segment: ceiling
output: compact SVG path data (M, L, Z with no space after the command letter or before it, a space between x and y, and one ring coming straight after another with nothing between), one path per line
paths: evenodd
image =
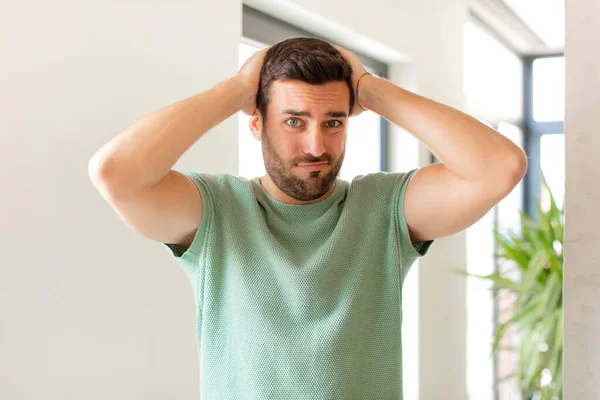
M487 30L505 45L515 52L521 55L538 55L564 53L565 21L565 9L564 0L472 0L470 10L471 17L485 26Z

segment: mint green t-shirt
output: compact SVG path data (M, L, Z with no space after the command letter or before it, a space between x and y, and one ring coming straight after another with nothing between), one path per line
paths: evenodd
M337 178L333 193L324 200L306 205L285 204L276 200L265 191L257 177L250 180L233 175L184 172L197 186L203 200L203 217L192 244L186 252L178 245L166 244L189 278L193 288L197 313L197 341L200 360L200 391L202 400L280 400L402 399L401 292L404 279L414 261L427 253L433 241L411 244L403 209L405 188L415 169L407 173L378 172L357 177L350 182Z

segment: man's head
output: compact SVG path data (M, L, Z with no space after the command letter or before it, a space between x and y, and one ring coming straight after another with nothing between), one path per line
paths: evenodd
M261 72L256 102L257 112L250 118L250 126L255 138L261 140L266 171L273 182L283 193L297 200L306 201L318 199L328 192L337 176L344 160L348 118L355 102L352 86L352 68L342 54L330 44L320 39L308 38L293 38L275 44L266 53ZM328 163L319 169L306 169L302 165L317 162Z

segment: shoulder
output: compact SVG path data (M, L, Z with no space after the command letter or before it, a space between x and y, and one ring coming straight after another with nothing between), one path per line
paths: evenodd
M406 172L389 172L383 171L356 176L350 183L350 189L358 193L368 193L380 195L393 195L393 193L404 187L416 170L416 169Z
M182 171L182 173L198 184L200 183L207 186L207 187L216 192L221 191L241 189L246 189L250 188L250 181L246 178L228 173L210 173L191 170Z
M228 173L211 173L192 171L186 171L185 174L196 183L197 187L202 187L204 191L210 198L208 201L216 210L225 208L227 209L240 207L244 204L251 204L254 198L254 193L251 181L244 177L235 175Z

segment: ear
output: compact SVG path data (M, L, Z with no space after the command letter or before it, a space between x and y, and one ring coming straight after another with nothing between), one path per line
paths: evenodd
M259 111L255 110L254 114L250 117L249 122L249 127L253 136L255 139L260 141L262 138L262 134L263 122L262 117Z

